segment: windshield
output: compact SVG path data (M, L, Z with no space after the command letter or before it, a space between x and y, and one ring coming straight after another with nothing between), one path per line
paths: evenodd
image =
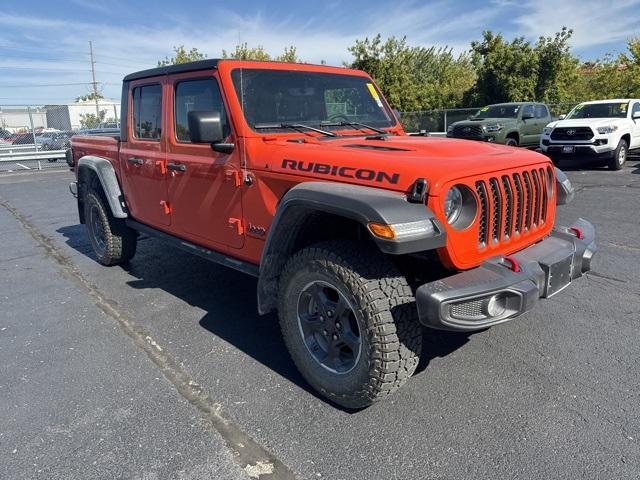
M486 106L480 109L476 114L471 117L474 119L499 118L516 118L520 107L520 105L492 105L490 106Z
M605 103L583 104L578 105L567 115L566 119L602 118L626 118L627 114L628 102L620 102L616 103Z
M348 75L282 70L250 69L237 69L232 72L233 83L247 122L253 128L260 127L264 132L265 126L272 125L274 131L282 130L278 124L300 124L331 129L354 129L354 125L349 125L345 122L357 122L379 128L391 127L395 125L395 119L376 88L366 77Z

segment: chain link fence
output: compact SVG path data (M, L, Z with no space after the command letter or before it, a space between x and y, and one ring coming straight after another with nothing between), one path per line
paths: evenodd
M39 170L65 167L65 152L69 148L71 135L82 133L98 133L102 130L119 127L120 111L120 102L100 99L57 105L0 105L0 172ZM421 133L444 134L448 126L458 121L467 119L478 112L479 108L440 109L412 112L401 112L400 117L405 130L412 133ZM576 104L549 104L550 111L553 118L569 112Z
M480 107L474 108L438 109L424 111L404 112L400 112L400 118L405 131L413 133L429 133L442 134L446 133L448 126L458 121L465 120L479 111ZM564 104L552 104L548 105L552 118L556 119L561 115L566 114L578 103L568 103Z
M66 167L65 154L70 145L70 138L76 133L96 133L103 129L119 127L120 107L119 102L100 99L75 102L71 104L45 105L0 105L0 172L7 172L50 169Z

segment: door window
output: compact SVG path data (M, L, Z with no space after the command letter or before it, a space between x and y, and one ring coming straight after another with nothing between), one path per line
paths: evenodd
M534 115L534 106L532 105L525 105L523 108L522 113L523 117L528 114Z
M548 110L546 106L544 105L539 104L535 106L535 118L542 119L542 118L546 118L548 115Z
M159 140L161 136L162 94L162 89L161 85L146 85L148 86L137 87L133 89L133 133L135 138L149 140Z
M209 78L205 79L182 81L176 85L175 96L175 132L176 140L183 142L190 142L188 122L188 114L192 111L215 111L220 112L223 134L226 137L230 134L230 129L220 90L218 85L215 79Z
M640 102L635 102L632 109L631 117L633 118L634 115L638 113L640 113Z

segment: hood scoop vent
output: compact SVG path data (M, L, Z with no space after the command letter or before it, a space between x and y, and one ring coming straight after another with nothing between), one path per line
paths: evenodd
M350 148L354 148L370 150L379 151L402 151L406 152L412 150L402 148L387 146L374 145L352 144L348 144L343 147Z

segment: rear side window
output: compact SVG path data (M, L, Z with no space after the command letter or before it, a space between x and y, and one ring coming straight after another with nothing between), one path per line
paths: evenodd
M175 92L175 131L176 139L181 142L190 142L188 123L188 114L192 111L216 111L220 113L224 137L229 135L230 129L220 90L216 80L211 78L203 79L183 81L177 84Z
M162 94L162 89L161 85L148 85L134 88L133 93L133 134L135 138L151 140L159 140L161 136Z
M535 106L535 117L538 118L546 118L548 115L548 110L546 106L544 105L539 104Z

